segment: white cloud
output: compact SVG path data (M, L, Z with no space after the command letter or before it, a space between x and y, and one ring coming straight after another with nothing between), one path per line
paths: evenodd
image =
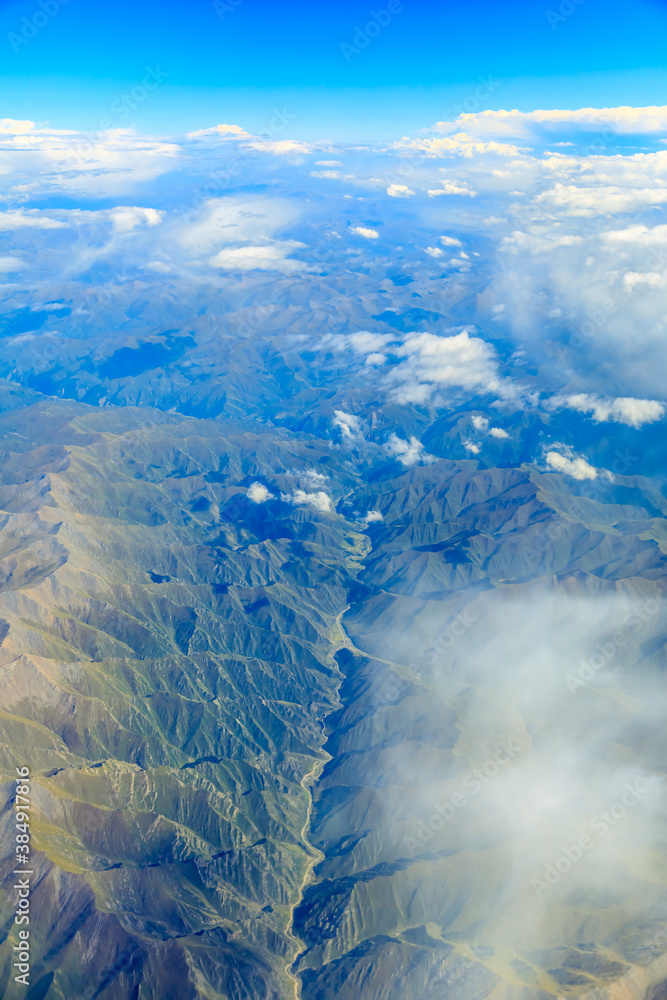
M293 202L280 198L231 196L207 200L192 220L187 221L177 229L178 242L186 249L199 255L229 244L260 243L270 239L297 219L300 211Z
M549 407L554 408L562 407L584 413L591 413L596 422L616 422L637 428L646 423L651 423L661 419L665 413L665 404L659 401L624 397L605 399L595 395L582 393L565 396L558 396L549 401Z
M436 123L435 129L446 132L463 130L467 133L477 136L497 136L531 140L545 131L578 129L606 134L664 134L667 129L667 106L633 107L624 106L615 108L584 108L576 110L537 110L529 112L515 110L487 110L476 113L463 113L453 121Z
M68 223L51 217L38 209L23 209L0 212L0 231L6 231L24 228L51 229L67 228Z
M315 165L325 167L333 167L344 166L343 161L337 160L319 160L315 161Z
M430 464L436 460L433 456L425 452L423 444L415 436L411 436L408 441L399 437L393 432L385 445L386 451L391 455L397 458L400 463L406 467L410 467L420 463L425 464Z
M431 157L461 156L470 159L476 156L484 155L499 156L518 156L522 153L522 149L514 144L500 143L495 141L481 142L471 135L465 132L460 131L455 134L444 138L404 138L395 146L402 151L420 151Z
M258 140L249 142L248 145L255 150L269 153L273 155L281 156L299 154L306 154L312 152L312 146L307 143L302 141L284 139L282 140Z
M473 337L465 330L455 335L443 337L428 333L416 333L407 335L402 345L392 352L406 360L394 367L388 375L389 382L394 385L393 396L396 401L404 403L423 403L428 401L439 388L452 387L500 392L502 387L497 375L497 365L495 353L492 347L480 338Z
M486 431L488 427L489 422L487 418L479 415L474 415L472 418L472 423L475 429L481 431Z
M165 215L164 211L148 208L123 206L119 206L110 210L109 214L111 219L114 232L127 232L132 230L143 223L145 223L150 227L154 226L160 223Z
M667 202L667 188L651 188L607 186L587 187L557 183L554 187L536 196L533 203L544 211L553 213L590 218L597 216L627 213Z
M489 429L489 435L497 439L509 439L510 435L504 429L497 427L493 427Z
M324 491L320 491L309 493L301 489L297 489L291 494L281 494L282 500L300 506L309 506L321 512L329 512L333 510L331 499Z
M379 235L378 231L372 228L360 226L355 226L357 227L352 227L351 231L367 239L378 239Z
M442 245L449 246L460 247L464 244L458 239L446 235L439 237L439 241Z
M632 291L637 287L646 286L651 289L662 288L667 284L667 275L656 272L646 272L628 271L623 276L622 281L623 285L628 291Z
M546 454L546 461L548 465L556 471L572 477L577 480L593 480L597 478L597 470L593 467L582 457L577 457L571 458L556 451L551 451Z
M27 134L35 130L35 122L28 120L19 120L4 118L0 120L0 133L15 135Z
M309 175L316 178L323 179L341 179L341 174L339 170L326 169L328 170L311 171Z
M651 246L667 246L667 225L660 225L653 227L648 227L644 225L633 225L620 230L609 231L602 234L602 238L606 243L614 245L633 244L640 247Z
M22 270L27 266L24 260L8 255L0 256L0 274L6 274Z
M276 241L269 244L225 247L209 260L210 265L214 267L232 271L267 270L275 270L290 273L303 269L304 262L288 258L288 254L299 248L303 248L305 244L295 241Z
M405 185L393 183L387 189L387 194L392 197L399 198L404 198L409 197L415 194L415 192Z
M377 333L369 331L359 331L348 335L334 334L328 334L322 337L321 345L325 347L329 346L338 351L349 349L360 355L369 355L374 352L381 351L396 338L391 335Z
M477 197L477 192L471 189L466 182L448 181L443 181L441 187L437 189L428 189L427 193L429 197L435 197L445 195L460 195L472 197Z
M444 251L442 249L435 247L426 247L425 252L429 255L435 258L441 257L444 255Z
M476 455L480 453L481 449L479 445L471 441L463 441L465 449Z
M344 439L351 440L355 438L363 437L361 421L357 416L340 410L334 410L334 425L339 428Z
M366 513L363 519L367 524L377 522L383 521L383 516L381 512L373 510Z
M253 502L258 504L274 498L273 494L262 484L258 482L253 482L249 487L247 493L249 499Z
M220 124L206 129L198 130L187 133L187 139L194 139L206 136L214 136L226 139L249 139L253 137L245 130L241 127L233 124Z

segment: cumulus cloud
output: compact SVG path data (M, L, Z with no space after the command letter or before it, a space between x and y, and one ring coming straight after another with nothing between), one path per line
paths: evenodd
M479 431L483 432L487 430L489 423L488 419L480 415L474 415L471 420L474 428Z
M661 420L665 413L665 404L656 400L640 399L629 397L610 398L606 399L592 394L581 393L554 397L548 402L551 408L565 408L584 413L591 413L595 422L616 422L637 428L645 424Z
M471 336L466 329L455 335L442 337L429 333L415 333L407 335L402 345L394 349L393 353L405 360L393 367L388 377L394 400L405 403L424 403L431 399L437 390L449 387L459 387L464 389L500 392L504 389L497 373L497 362L494 349L480 338Z
M497 439L509 439L510 436L508 432L501 428L497 427L491 427L489 430L489 435Z
M366 513L363 519L367 524L372 523L383 521L383 516L381 512L373 510Z
M577 480L592 480L596 479L598 474L597 470L593 467L582 457L570 457L558 451L549 451L546 455L546 461L549 466L556 471L572 477Z
M281 498L285 501L300 506L307 506L324 513L332 511L333 509L331 498L323 491L318 491L310 493L302 489L298 489L290 494L281 493Z
M270 499L274 499L274 497L267 488L267 487L258 482L253 482L249 487L247 493L248 498L253 502L258 504L263 503Z
M513 144L501 143L495 141L485 142L480 141L473 136L463 131L459 131L454 134L445 138L404 138L396 144L397 148L404 152L411 151L418 151L432 157L463 157L469 159L480 155L503 156L517 156L521 154L521 148Z
M232 124L219 124L207 129L198 130L187 133L187 139L195 139L207 136L212 136L227 139L250 139L252 137L246 130L239 126Z
M404 198L409 197L415 194L415 192L407 186L402 184L392 183L387 189L387 194L392 197L399 198Z
M165 215L164 211L151 208L119 206L109 212L114 232L127 232L132 230L143 223L151 227L160 223Z
M361 420L355 415L339 410L334 410L334 424L341 432L343 438L348 440L363 437Z
M287 257L294 250L305 247L303 243L291 240L287 240L259 245L253 245L225 247L209 260L211 266L231 271L274 270L290 273L300 270L305 266L304 262Z
M426 452L422 443L414 436L410 436L409 440L402 439L396 433L392 433L385 445L385 449L389 454L398 459L399 462L406 467L410 467L419 464L429 464L435 461L435 457Z
M477 192L471 189L466 182L450 181L444 181L440 188L427 190L428 196L432 198L444 195L460 195L472 197L476 197Z
M430 256L437 258L444 256L444 251L437 247L429 247L431 246L425 248L425 252Z
M359 226L351 227L351 231L367 239L379 239L379 234L377 230L369 227Z

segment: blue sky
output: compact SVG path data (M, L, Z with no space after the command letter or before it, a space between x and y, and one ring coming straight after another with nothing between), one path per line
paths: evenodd
M481 78L500 82L483 104L489 107L546 108L664 103L667 74L662 68L667 4L638 0L631 5L617 0L517 0L511 4L474 1L467 4L414 0L379 0L341 0L310 4L239 0L203 0L186 3L118 0L113 4L74 0L59 6L58 0L11 0L0 7L0 45L3 49L1 88L4 116L42 120L55 126L94 129L122 90L140 84L148 65L168 74L161 85L134 109L131 123L142 129L176 132L229 120L259 131L275 106L286 107L292 116L287 134L341 139L383 138L442 119L452 104L472 95Z

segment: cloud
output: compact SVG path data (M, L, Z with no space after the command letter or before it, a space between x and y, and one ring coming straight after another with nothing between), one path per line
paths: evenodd
M248 498L253 502L259 504L275 498L265 486L258 482L253 482L249 487L247 493Z
M258 140L249 142L248 145L257 151L269 153L273 155L282 156L298 154L307 154L311 152L313 147L309 144L303 141L289 140L285 139L283 140Z
M373 510L369 511L365 514L363 519L367 524L376 522L380 522L384 520L382 513L378 511Z
M660 225L653 227L637 224L618 230L607 231L600 236L605 243L617 246L631 244L640 247L667 246L667 225Z
M18 258L9 255L0 256L0 274L6 274L23 270L26 266L26 262Z
M485 417L478 415L474 415L471 422L476 430L482 431L486 431L489 424L489 420Z
M150 208L118 206L112 209L109 214L112 222L114 232L127 232L132 230L143 223L149 226L155 226L161 222L166 212Z
M372 228L361 226L351 227L351 231L367 239L378 239L379 235L378 231Z
M429 464L436 461L435 457L425 452L423 444L415 436L411 436L408 441L399 437L393 432L385 445L385 450L392 456L397 458L400 463L406 467L410 467L419 464Z
M296 241L288 240L286 241L276 241L270 244L228 247L221 250L208 261L211 266L231 271L274 270L290 273L303 269L305 265L302 261L290 259L287 255L297 249L302 248L306 245Z
M665 415L665 404L656 400L640 399L629 397L623 397L606 399L590 394L581 393L554 397L548 402L551 408L566 408L582 413L591 413L595 422L615 422L638 428L644 424L660 420Z
M536 196L533 203L543 211L587 218L603 215L610 215L628 213L667 202L667 188L640 188L611 186L585 187L557 183L550 189Z
M463 443L466 450L476 455L480 453L481 447L477 444L471 441L464 441Z
M233 124L219 124L215 126L187 133L187 138L192 140L206 136L213 136L225 139L251 139L252 137L248 132L241 127Z
M35 130L35 122L28 120L18 120L6 118L0 119L0 133L15 135L24 135Z
M439 237L439 241L442 245L447 246L461 247L463 244L459 239L445 235Z
M360 419L355 415L339 410L334 410L334 425L340 429L343 438L348 440L363 437L362 427Z
M472 197L477 197L477 192L471 189L466 182L448 181L444 181L439 189L428 189L427 193L430 198L445 195L460 195Z
M339 334L327 334L323 336L320 343L324 347L332 347L336 352L350 349L356 354L369 356L383 350L397 338L395 336L367 331L359 331L345 335Z
M409 197L415 194L415 192L405 185L393 183L387 189L387 194L392 197L399 198L404 198Z
M198 256L225 245L249 243L260 244L272 238L280 231L285 229L299 217L299 210L293 201L278 198L229 196L207 200L195 215L177 228L177 238L180 245Z
M491 427L489 430L489 435L497 439L510 439L510 434L503 429L498 427Z
M291 503L295 505L312 507L315 510L326 513L333 510L331 499L324 491L320 491L309 493L301 489L297 489L291 494L280 494L283 501Z
M66 228L68 223L51 217L38 209L20 209L0 212L0 231L7 231L26 228L47 229L57 229Z
M453 121L436 123L434 129L446 132L466 133L476 136L495 136L534 140L546 132L577 130L616 135L647 134L664 134L667 129L667 106L637 107L622 106L615 108L584 108L576 110L538 110L527 112L516 110L487 110L476 113L462 113Z
M481 142L466 132L460 131L453 135L445 138L403 138L395 147L402 151L418 151L432 157L463 157L469 159L482 155L501 156L519 156L522 152L521 148L513 144L494 142Z
M435 247L426 247L425 252L429 255L435 258L441 257L444 255L444 251L442 249Z
M597 470L588 463L584 458L580 457L570 458L556 451L549 451L546 455L546 461L548 465L556 471L572 477L577 480L592 480L596 479L598 474Z
M466 329L455 335L442 337L429 333L415 333L407 335L402 345L393 349L393 353L405 359L391 370L387 379L393 387L392 395L396 401L404 403L424 403L431 399L437 390L449 387L459 387L464 389L500 392L502 387L497 374L497 362L494 348L481 339L471 336Z

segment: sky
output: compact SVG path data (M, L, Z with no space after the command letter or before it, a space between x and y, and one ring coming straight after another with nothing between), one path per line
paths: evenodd
M510 4L475 0L465 4L427 0L348 0L280 3L273 0L196 0L188 5L170 0L100 4L94 0L5 0L0 3L0 92L4 117L29 118L54 127L97 129L118 96L140 85L150 69L160 81L119 126L171 134L231 121L258 133L278 107L290 115L287 136L354 140L390 138L443 119L457 103L469 110L488 108L548 108L663 104L667 87L667 72L663 67L667 3L637 0L631 6L620 0L518 0ZM494 82L480 104L479 87Z

